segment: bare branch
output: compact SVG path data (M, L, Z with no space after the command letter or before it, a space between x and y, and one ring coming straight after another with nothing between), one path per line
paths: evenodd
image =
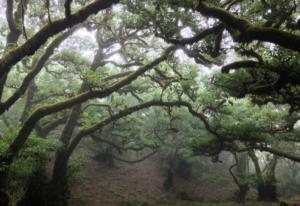
M114 155L113 156L114 159L120 161L132 164L138 163L143 161L157 153L157 150L153 150L153 151L146 155L138 159L134 160L126 160L121 158Z

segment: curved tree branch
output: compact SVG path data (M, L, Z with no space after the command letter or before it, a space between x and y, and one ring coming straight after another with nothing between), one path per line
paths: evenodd
M278 156L283 157L296 162L300 162L300 157L283 151L273 148L269 147L261 146L255 146L254 148L259 150L262 151L268 152Z
M277 29L272 28L255 26L249 22L234 15L224 9L208 5L208 4L201 0L198 4L196 10L200 12L203 15L221 20L228 28L232 35L235 40L241 42L250 42L256 40L268 42L273 43L292 50L300 52L300 36L284 31Z
M169 43L171 43L181 45L192 44L199 41L207 36L212 34L216 34L223 30L224 26L223 24L218 24L218 25L212 28L207 29L201 32L190 38L176 39L164 39Z
M12 163L13 159L18 153L21 148L22 148L28 137L34 128L35 124L41 119L46 116L60 111L64 109L72 107L90 99L99 98L103 98L108 96L119 89L128 84L129 84L136 79L141 75L159 64L168 58L169 54L177 48L177 47L172 46L165 50L163 55L144 66L140 68L131 74L119 81L101 90L91 91L79 94L76 96L65 101L45 106L39 108L29 117L20 130L17 136L9 147L7 151L4 153L0 159L0 162L5 165L9 165Z
M68 149L68 156L70 156L78 144L84 136L87 136L92 134L98 130L102 129L105 126L119 119L129 115L140 110L151 107L156 106L178 107L184 107L188 108L189 112L194 116L201 119L201 120L204 124L207 130L213 134L218 138L221 138L217 132L209 125L208 121L204 115L204 114L195 111L190 103L182 101L166 102L159 100L154 100L152 101L147 102L134 106L130 107L124 110L105 119L100 122L78 132L78 133L73 139Z
M11 50L3 55L3 56L0 60L0 79L4 75L9 72L12 66L14 65L26 56L34 54L36 50L38 50L49 38L62 31L86 20L90 15L95 14L99 11L108 8L114 4L118 3L120 0L98 0L91 3L83 8L77 12L71 15L67 18L64 18L53 22L45 26L38 32L29 39L22 45L16 48Z
M243 61L239 61L231 63L222 67L221 69L222 73L229 73L231 69L232 70L237 70L243 68L250 68L257 67L259 64L259 62L251 60L247 60Z
M153 151L146 155L138 159L134 160L126 160L121 158L114 155L113 156L114 159L119 161L131 164L133 164L141 162L154 155L157 153L157 150L153 150Z
M24 79L20 87L16 90L14 94L8 98L5 102L1 103L0 104L0 114L4 113L7 110L25 93L27 89L31 82L41 70L44 66L46 62L53 53L55 49L56 48L68 37L77 29L75 28L71 29L64 33L60 35L49 44L51 45L48 46L43 54L34 65L32 69Z

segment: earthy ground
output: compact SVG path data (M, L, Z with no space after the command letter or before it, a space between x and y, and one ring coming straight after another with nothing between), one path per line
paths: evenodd
M85 174L80 182L72 184L72 205L77 206L172 206L237 206L237 204L231 203L200 203L180 201L174 191L169 193L164 191L163 186L164 176L160 165L158 165L157 157L155 156L137 164L117 163L114 168L108 168L93 159L85 166L84 173ZM232 196L232 191L222 188L222 184L219 184L219 188L214 185L208 185L204 182L199 182L195 183L182 181L177 179L175 184L183 185L181 189L190 193L195 193L194 197L197 197L201 201L205 202L211 200L214 202L227 199ZM245 206L276 206L280 204L268 204L264 203L251 202L242 205ZM300 203L300 197L295 196L291 202L292 204Z
M114 168L107 168L104 166L99 164L94 160L87 165L85 169L85 176L79 184L74 185L73 192L73 199L78 202L81 202L77 205L96 206L115 206L122 205L126 202L132 202L133 205L136 202L147 202L153 204L166 195L164 192L162 187L163 183L163 177L158 169L159 165L153 165L155 161L151 158L137 164L118 163Z
M260 203L254 202L242 204L230 203L231 202L227 203L192 203L187 202L183 203L179 203L163 204L158 206L277 206L280 204L276 204Z

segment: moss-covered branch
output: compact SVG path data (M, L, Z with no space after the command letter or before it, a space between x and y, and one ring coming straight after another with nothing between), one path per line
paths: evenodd
M255 40L273 43L292 50L300 52L300 36L284 31L277 29L265 27L256 26L246 20L240 18L232 14L224 9L208 5L208 4L201 0L195 10L199 11L202 15L218 19L224 23L235 40L241 42L250 42Z
M35 124L41 119L46 116L60 111L73 106L84 102L90 99L97 98L103 98L108 96L124 86L129 84L136 79L142 74L156 66L160 63L167 59L170 53L177 48L172 46L165 50L164 54L158 58L154 60L148 64L140 68L131 74L115 83L107 88L101 90L91 91L86 92L78 95L65 101L60 102L55 104L44 106L39 108L35 111L33 113L26 121L20 130L17 136L9 147L9 149L4 153L0 159L0 162L5 165L9 165L12 163L13 159L18 153L23 146L30 134L34 128Z
M262 146L259 146L255 147L255 148L261 151L263 151L268 152L281 157L297 162L300 162L300 156L299 156L282 151L281 150L269 147Z
M259 64L259 62L250 60L246 60L244 61L239 61L231 63L222 67L221 70L224 73L229 73L230 70L237 70L243 68L253 68L258 66Z
M217 132L210 126L207 119L203 113L198 112L194 110L192 104L189 103L184 101L178 101L166 102L159 100L154 100L147 102L134 106L130 107L115 114L105 119L100 122L78 132L78 133L73 139L68 149L67 155L70 156L76 147L83 137L87 136L92 134L98 130L102 129L105 126L111 123L140 110L151 107L155 106L168 107L183 107L187 108L190 113L201 120L207 130L218 138L221 138Z
M31 82L42 69L44 66L46 62L53 53L55 49L56 48L68 37L75 31L75 26L74 29L71 29L60 35L51 42L43 54L33 66L32 70L30 71L24 79L21 85L14 93L14 94L9 97L5 102L1 103L0 104L0 114L2 114L12 106L26 91Z
M16 48L12 49L8 52L4 54L4 55L0 60L0 78L7 73L8 73L12 66L17 63L26 56L34 54L49 38L62 31L86 20L90 15L95 14L99 11L108 8L114 4L119 2L119 0L98 0L91 3L75 13L70 15L68 18L64 18L50 23L45 26L38 32L29 39L22 45Z

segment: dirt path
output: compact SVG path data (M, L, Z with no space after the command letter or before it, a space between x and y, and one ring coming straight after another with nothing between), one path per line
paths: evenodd
M74 185L72 191L72 196L78 206L115 206L124 205L124 202L129 202L133 203L137 201L144 202L154 203L164 195L163 186L163 179L158 165L154 165L158 162L152 159L157 157L152 157L140 163L135 164L117 163L115 168L107 168L93 160L85 167L85 176L82 182Z

